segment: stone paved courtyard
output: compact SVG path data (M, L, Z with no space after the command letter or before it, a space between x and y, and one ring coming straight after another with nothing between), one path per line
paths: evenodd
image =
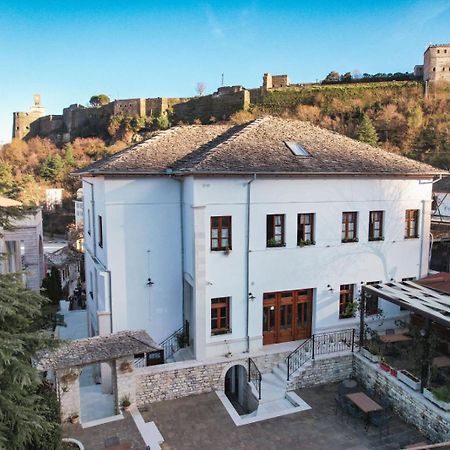
M371 426L366 433L362 420L335 415L334 397L337 390L337 385L326 385L313 388L300 390L296 393L311 406L310 410L239 427L235 426L215 393L211 393L187 397L181 399L150 404L141 410L145 421L154 421L165 439L164 450L212 449L217 450L253 449L262 450L290 449L313 450L363 450L372 449L399 450L401 446L409 443L425 441L424 437L414 428L394 417L391 423L389 435L381 436L378 430Z
M118 440L120 444L127 443L131 444L132 450L145 450L146 446L129 412L124 412L124 419L89 428L84 429L79 425L74 425L66 422L63 426L64 437L69 437L74 438L80 441L84 444L85 450L101 450L105 449L107 445L111 446L113 442Z

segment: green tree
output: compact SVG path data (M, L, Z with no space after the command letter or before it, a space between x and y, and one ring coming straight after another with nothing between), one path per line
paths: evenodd
M90 105L94 107L99 107L107 104L110 103L110 97L105 94L99 94L91 97L89 101Z
M372 123L371 119L366 115L364 115L362 120L358 128L357 133L357 138L359 141L367 143L374 146L378 145L378 136L375 128Z
M10 164L4 161L0 161L0 195L6 197L16 199L21 190L21 185L16 181L12 172L12 168Z
M43 323L41 308L46 300L39 293L26 289L23 285L20 274L1 274L0 279L0 383L1 390L0 401L0 448L15 450L55 450L61 448L61 433L55 396L47 391L38 371L32 366L31 361L36 353L54 343L41 330Z
M50 155L41 163L40 172L40 176L46 180L51 182L55 182L61 180L64 175L65 167L64 162L59 154L54 155Z
M60 273L58 269L52 266L50 273L43 281L43 287L46 291L46 294L51 301L56 304L62 299L63 293Z
M166 114L162 114L158 116L157 116L154 121L154 125L155 125L157 129L162 130L168 129L170 127L170 123L169 119Z
M70 167L74 167L76 164L73 147L72 144L68 144L65 149L64 161L66 165Z

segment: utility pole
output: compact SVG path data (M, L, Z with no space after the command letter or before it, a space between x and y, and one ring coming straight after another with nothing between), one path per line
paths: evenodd
M223 88L224 84L224 73L222 73L221 78L221 85Z

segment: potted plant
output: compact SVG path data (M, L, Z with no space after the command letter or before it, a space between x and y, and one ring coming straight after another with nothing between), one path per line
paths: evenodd
M391 373L391 366L388 364L386 362L384 358L381 358L379 365L379 366L383 371Z
M303 239L299 241L298 246L302 247L305 246L315 245L315 241L311 240L303 240Z
M376 346L372 343L368 343L368 344L360 349L361 355L363 356L373 363L378 363L380 360L380 355L378 354L378 350Z
M398 380L402 382L408 386L412 389L416 391L420 390L421 384L421 380L416 377L408 371L406 370L399 370L397 376Z
M70 370L62 376L61 377L60 381L65 384L68 383L73 382L78 378L78 374L74 370Z
M443 386L435 388L425 388L423 392L424 397L426 398L440 408L446 411L450 411L450 389L446 386Z
M280 247L285 246L285 243L282 242L274 238L270 238L267 242L267 247Z
M129 397L130 396L124 396L121 401L121 406L124 411L128 411L131 405L131 403Z
M80 420L79 414L75 413L72 413L69 418L69 421L73 424L78 424Z
M120 368L121 372L131 372L133 371L133 367L130 361L125 361L120 364Z

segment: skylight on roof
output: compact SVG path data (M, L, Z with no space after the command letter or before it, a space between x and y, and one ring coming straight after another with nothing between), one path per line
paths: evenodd
M309 157L311 156L309 152L302 146L298 143L294 141L285 141L286 146L288 147L295 156L300 156Z

